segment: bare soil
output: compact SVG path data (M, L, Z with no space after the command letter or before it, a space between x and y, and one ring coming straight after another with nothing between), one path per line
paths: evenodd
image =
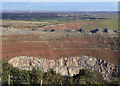
M29 56L40 57L50 59L55 59L63 57L80 56L82 55L91 56L98 58L103 59L114 64L117 64L118 62L118 51L110 50L112 49L98 48L96 47L98 42L93 38L64 38L61 40L49 40L39 39L37 38L41 35L30 35L30 34L26 36L22 35L20 35L18 36L17 41L3 40L2 45L2 54L3 58L7 60L14 57L19 56ZM7 39L16 39L14 38L18 35L12 35L10 36L6 36ZM27 37L31 39L32 40L29 40L28 41ZM36 36L36 40L33 40L32 39L35 39Z

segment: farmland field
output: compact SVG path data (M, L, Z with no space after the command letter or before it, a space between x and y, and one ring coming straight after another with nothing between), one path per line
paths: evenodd
M48 27L50 30L50 28L52 29L56 28L55 29L59 28L64 29L63 25L65 24L65 27L69 29L71 28L72 29L79 28L83 28L88 30L92 30L98 28L107 28L113 30L118 30L118 20L117 18L113 18L111 19L96 20L77 20L70 22L72 21L66 22L58 22L60 23L53 22L50 20L44 22L36 21L22 21L8 20L3 20L2 23L3 27L8 26L6 27L11 27L9 26L16 28L44 28L44 26L47 26L54 25L56 26ZM60 25L59 26L58 28L58 23L59 24L62 24Z
M93 24L86 26L83 28L88 29L101 28L107 28L113 30L118 30L118 18L111 18L111 19L97 20L93 21Z

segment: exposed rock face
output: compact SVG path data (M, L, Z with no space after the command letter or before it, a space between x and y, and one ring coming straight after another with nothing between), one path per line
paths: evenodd
M92 57L87 56L71 57L68 58L68 57L61 58L56 60L57 61L51 60L40 58L31 57L25 56L19 56L21 57L16 57L9 60L8 63L9 63L15 67L18 67L20 69L31 70L33 68L38 68L44 71L44 72L48 72L46 71L52 68L57 72L55 73L60 73L60 75L67 76L72 76L78 74L80 69L86 68L92 70L90 71L97 70L99 73L100 71L103 75L104 79L110 80L111 79L115 76L115 73L118 73L118 67L108 62L106 62L103 60Z

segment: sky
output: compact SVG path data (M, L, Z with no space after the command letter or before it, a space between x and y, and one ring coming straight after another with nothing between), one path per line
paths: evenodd
M46 1L42 2L6 2L8 1L4 2L6 1L2 2L2 10L5 11L117 11L118 9L118 2L46 2L48 1L44 2Z
M2 2L118 2L120 0L2 0Z

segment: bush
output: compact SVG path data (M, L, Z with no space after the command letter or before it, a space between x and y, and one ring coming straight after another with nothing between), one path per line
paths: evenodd
M110 83L118 86L120 85L120 79L118 78L114 80Z
M55 70L50 69L49 71L44 74L44 79L43 77L44 84L59 84L63 82L61 81L63 81L61 76L54 71Z
M80 73L75 76L73 76L74 78L75 84L79 83L80 84L103 84L104 82L104 80L102 76L99 72L95 71L91 72L87 69L83 69L78 72Z

